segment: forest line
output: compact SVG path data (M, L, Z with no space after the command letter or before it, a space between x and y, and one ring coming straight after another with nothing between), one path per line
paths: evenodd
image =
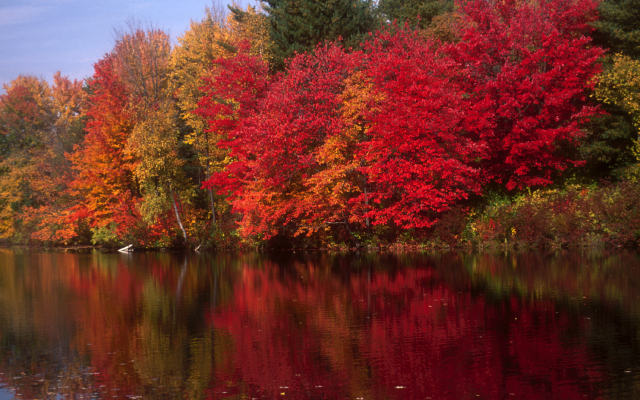
M136 248L355 247L402 243L422 246L615 244L636 245L640 235L640 210L638 172L640 113L640 37L638 24L629 13L637 8L632 1L557 0L495 1L355 0L320 1L265 0L262 9L213 6L181 36L173 48L165 31L133 22L119 34L113 49L96 63L93 76L84 81L72 81L58 73L50 85L40 77L20 76L5 86L0 102L0 239L1 243L58 246L90 244L109 248L132 243Z

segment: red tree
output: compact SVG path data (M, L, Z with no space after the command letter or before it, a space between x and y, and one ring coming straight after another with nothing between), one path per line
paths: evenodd
M328 224L375 224L394 225L403 229L430 227L442 212L473 194L482 194L483 185L495 181L509 188L550 184L555 173L574 163L562 150L579 136L581 123L599 110L587 104L586 93L599 69L596 63L602 52L583 35L597 5L591 0L580 0L580 5L561 0L520 3L511 0L496 6L484 0L472 0L462 5L463 39L456 44L431 43L410 32L396 29L377 33L362 51L346 52L333 45L319 46L314 55L297 55L290 62L287 72L269 82L264 65L241 54L235 60L218 62L227 69L209 83L209 96L200 104L213 132L226 132L221 145L230 148L235 161L223 172L213 176L207 184L233 193L233 207L243 214L243 234L272 236L285 226L295 234L317 231Z
M349 179L343 176L330 182L331 178L323 175L332 167L325 144L343 133L346 126L341 115L341 95L346 85L345 80L357 64L354 56L345 54L338 45L319 48L314 55L299 55L292 60L287 74L276 77L270 84L258 74L266 74L266 66L254 67L258 60L242 55L233 60L220 60L219 64L227 68L218 78L210 81L208 97L200 103L202 115L208 118L210 130L215 133L227 131L227 138L219 144L228 147L234 160L224 172L215 175L206 184L231 192L234 209L245 215L241 225L245 235L259 234L268 237L277 233L278 227L286 225L296 233L317 229L325 223L338 220L342 224L350 217L343 211L348 205L348 195L341 201L330 201L331 189ZM328 190L315 190L320 186Z
M555 172L563 170L569 165L578 163L567 158L560 147L575 144L575 139L581 135L580 125L598 111L587 103L587 91L592 88L593 78L600 70L597 60L603 53L602 49L590 45L591 39L583 35L589 30L587 23L595 19L597 2L593 0L550 0L530 2L519 2L512 0L494 4L485 0L472 0L461 4L464 25L462 41L444 49L462 66L459 82L465 93L469 94L473 107L481 114L474 139L488 147L481 164L484 179L497 181L506 185L507 189L549 184Z
M201 88L206 94L199 102L197 113L204 118L208 126L207 131L220 138L219 146L230 150L230 156L234 159L222 172L213 174L212 178L204 183L204 187L214 187L223 194L230 195L232 199L240 195L248 168L248 159L254 158L255 148L259 145L253 142L252 138L237 132L238 125L255 113L258 103L268 88L270 81L267 65L258 57L250 55L245 46L241 46L236 57L228 59L222 58L214 60L212 78L205 79L206 84Z
M361 160L362 169L371 183L370 197L374 204L369 214L374 218L374 224L395 224L404 228L432 226L438 213L447 209L453 204L468 197L470 193L480 193L481 187L478 178L480 171L474 159L484 154L484 145L472 139L478 128L478 121L482 121L482 117L465 96L457 82L460 67L455 61L438 53L432 44L421 39L414 33L399 31L394 34L387 32L380 33L367 48L367 72L379 92L368 116L370 123L369 138L360 144L358 156Z

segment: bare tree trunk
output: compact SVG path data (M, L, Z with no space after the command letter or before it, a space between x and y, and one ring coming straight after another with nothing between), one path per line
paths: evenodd
M181 230L182 230L183 236L186 244L187 240L187 235L182 223L181 220L175 198L172 188L170 188L170 192L173 206L177 221Z

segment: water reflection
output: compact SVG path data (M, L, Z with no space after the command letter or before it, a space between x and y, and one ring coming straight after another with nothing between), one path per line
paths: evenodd
M489 254L453 253L415 254L172 254L168 253L102 254L37 253L0 250L0 398L159 398L426 399L631 399L640 397L640 258L636 252L580 252Z

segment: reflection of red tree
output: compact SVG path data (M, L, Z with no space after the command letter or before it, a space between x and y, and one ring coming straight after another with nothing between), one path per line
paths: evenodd
M572 328L578 332L589 327L563 314L557 314L554 301L524 301L514 296L507 302L502 301L492 304L482 297L452 290L432 269L410 269L395 274L377 273L368 281L366 273L352 276L349 282L308 265L299 264L287 276L277 276L278 266L266 264L264 269L243 268L242 281L236 284L234 302L226 309L213 310L211 324L229 332L235 341L234 356L228 359L224 369L238 387L245 387L248 393L274 395L284 393L291 398L306 398L312 393L329 397L346 397L421 399L426 397L451 399L466 398L582 399L592 396L603 371L589 362L587 348L578 335L568 336Z
M577 338L572 341L563 341L565 331L573 321L556 316L554 303L546 301L523 302L512 296L510 303L491 306L482 297L475 299L468 295L452 293L441 285L422 298L413 299L412 304L406 308L401 318L384 317L376 320L371 329L371 338L365 338L362 343L375 364L376 385L390 393L396 386L405 386L399 393L398 398L422 398L426 392L432 394L434 398L507 398L512 395L520 399L584 399L586 394L592 393L593 385L603 373L588 362L586 345ZM406 293L414 291L408 280L405 288L393 292L395 296L406 297ZM583 386L578 382L591 382Z
M220 398L225 396L304 399L315 398L420 399L424 398L573 399L596 398L606 385L604 364L595 364L586 345L586 335L599 334L580 312L567 312L563 301L551 295L550 282L576 297L589 287L592 293L605 293L581 267L554 265L548 271L537 262L505 263L503 258L475 257L470 272L460 268L460 257L433 267L393 268L393 259L384 271L348 270L350 263L329 268L324 262L292 262L283 266L270 261L251 260L243 267L198 268L163 256L136 256L134 263L110 256L88 262L63 254L42 256L35 267L25 270L22 285L13 285L15 293L1 292L16 311L13 321L20 321L29 309L44 327L15 347L31 349L12 367L0 359L0 368L25 398L42 398L45 386L41 377L64 375L63 393L157 397ZM613 294L635 300L637 281L616 263L607 272L620 288L627 284L628 291ZM72 342L72 364L38 358L54 345ZM215 304L207 315L210 327L201 326L203 304ZM21 269L0 264L7 277ZM491 290L476 291L488 284L505 291L500 295ZM145 306L149 300L164 304L156 310ZM10 331L12 324L0 325L0 334ZM522 282L535 282L530 293ZM202 344L199 351L189 347L194 343ZM195 302L203 296L212 303ZM513 295L516 286L524 294Z
M140 358L135 329L136 321L140 318L138 305L140 301L144 280L139 276L135 276L125 263L118 263L110 268L92 268L84 273L70 276L70 287L81 296L75 309L77 321L84 328L75 336L75 345L81 354L90 355L91 366L95 374L95 387L104 393L136 393L136 387L140 384L131 360Z
M183 367L171 355L179 354L188 337L181 320L165 322L155 320L148 314L149 310L144 308L144 300L153 301L145 291L145 287L154 287L159 298L168 299L163 306L176 307L180 276L187 268L177 268L175 259L158 255L136 255L136 262L143 264L144 268L131 268L131 261L110 259L109 263L69 274L67 281L70 288L79 295L77 303L73 307L76 321L82 328L74 337L75 348L90 359L90 369L94 374L92 391L98 391L103 396L145 396L154 395L160 398L183 389ZM198 275L186 274L181 289L193 296L201 292L203 283L197 281ZM166 342L171 348L162 348L161 343L149 342L144 331L156 326L157 332L150 334L153 338L167 336L174 337ZM165 353L169 355L158 358L170 365L151 365L155 370L147 371L153 361L147 359L149 349L157 353ZM158 314L165 317L169 313L177 313L175 307L169 310L159 309ZM154 371L166 374L153 375Z
M348 372L350 365L344 365L344 370L332 371L323 358L323 354L317 353L323 335L315 324L309 323L308 318L312 318L307 307L316 305L324 296L317 296L314 290L306 285L291 285L277 278L275 268L260 270L247 267L242 270L241 281L236 283L234 303L212 314L211 321L215 327L227 329L236 344L233 355L226 360L227 364L218 368L220 372L214 381L223 382L232 377L235 385L242 386L247 394L272 398L285 394L299 398L305 398L313 393L325 398L342 398L347 392L344 374ZM320 291L327 290L318 282L314 282ZM224 389L217 386L212 394Z

